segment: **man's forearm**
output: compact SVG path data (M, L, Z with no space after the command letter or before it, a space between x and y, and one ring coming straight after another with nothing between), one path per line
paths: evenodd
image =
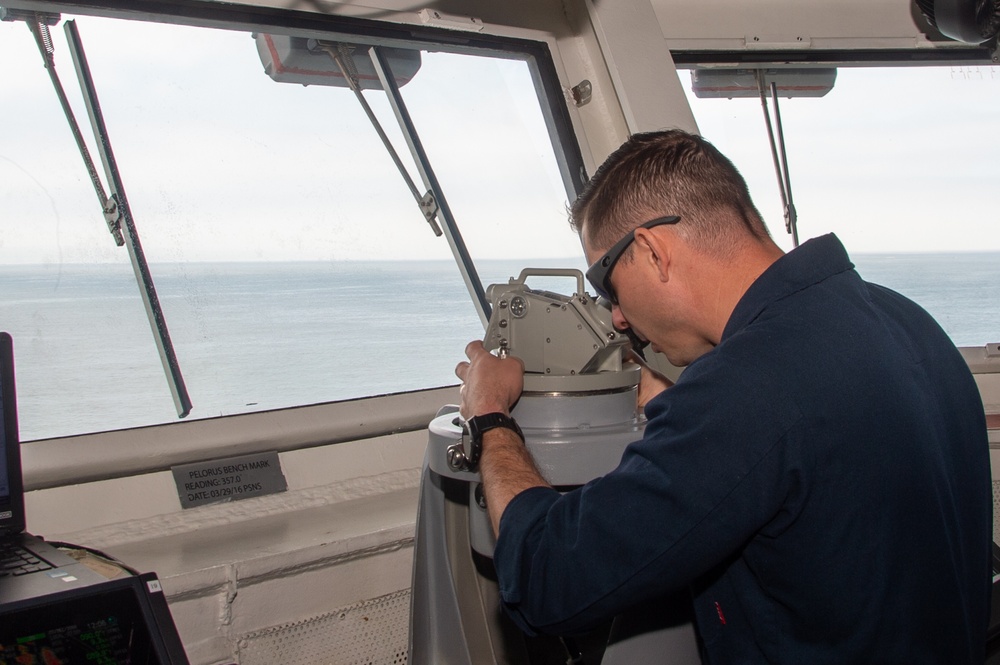
M506 507L517 494L532 487L549 485L541 475L525 445L514 431L504 428L496 428L486 432L483 437L483 447L479 467L491 523L495 535L499 533L500 520Z

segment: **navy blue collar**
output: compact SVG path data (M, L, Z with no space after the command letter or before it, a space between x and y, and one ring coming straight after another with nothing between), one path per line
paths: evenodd
M834 275L852 270L854 266L840 240L832 233L807 241L773 263L751 285L737 304L723 332L721 342L751 323L759 314L771 304L794 293L814 285Z

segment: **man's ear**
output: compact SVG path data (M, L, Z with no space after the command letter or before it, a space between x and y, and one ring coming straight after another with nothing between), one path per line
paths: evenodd
M654 269L662 282L668 282L672 266L673 238L672 234L666 233L658 233L653 230L639 227L635 232L636 258L648 262L649 266Z

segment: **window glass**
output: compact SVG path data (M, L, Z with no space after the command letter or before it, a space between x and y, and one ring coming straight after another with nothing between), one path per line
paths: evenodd
M1000 133L995 131L995 110L1000 102L1000 67L939 67L839 68L833 89L824 98L779 98L793 198L797 210L800 241L833 231L844 243L864 277L897 290L916 300L933 314L958 345L979 345L1000 340L1000 301L988 295L1000 277L1000 235L996 234L997 200L995 192L1000 181ZM729 156L746 177L756 203L778 243L788 250L793 243L784 228L783 211L760 99L699 99L687 84L688 96L702 134ZM768 97L768 109L774 122L773 105ZM680 73L686 85L688 73Z
M83 17L77 20L114 151L193 407L193 419L455 384L453 369L468 341L483 330L445 238L435 236L350 89L276 82L267 76L250 33ZM0 326L15 339L22 438L27 440L167 422L177 418L125 248L116 248L31 34L24 23L1 23L0 56L9 66L0 89L0 126L6 127L0 150L0 205L4 210L0 240ZM557 266L582 263L579 241L566 224L567 199L527 60L423 51L418 70L400 91L485 285L506 280L526 265ZM61 25L52 28L57 68L103 176ZM364 93L422 193L424 189L383 91Z

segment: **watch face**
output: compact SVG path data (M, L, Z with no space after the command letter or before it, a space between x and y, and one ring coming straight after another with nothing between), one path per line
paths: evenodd
M519 427L514 419L501 413L497 412L473 417L468 422L469 429L472 440L476 443L481 443L482 435L487 431L499 427L507 428L517 433L520 438L524 441L524 437Z

